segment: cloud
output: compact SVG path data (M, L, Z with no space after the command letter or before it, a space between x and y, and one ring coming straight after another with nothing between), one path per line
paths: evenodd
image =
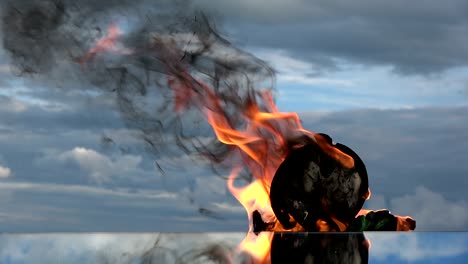
M440 193L450 201L466 199L466 193L460 186L466 183L465 175L468 171L461 158L465 156L468 145L465 134L468 129L468 107L448 108L429 108L391 110L365 109L334 112L317 116L305 113L300 115L306 129L317 132L327 133L337 142L347 145L357 152L365 162L369 175L371 188L374 195L383 195L387 198L409 194L414 192L416 187L422 185L432 191Z
M7 180L20 184L31 184L26 188L11 185L3 188L2 192L9 192L8 201L1 204L2 228L6 231L48 231L159 230L164 231L247 230L247 216L236 200L226 191L225 181L209 170L209 163L194 162L193 158L180 153L162 153L158 158L147 154L142 145L133 137L135 131L126 129L115 115L96 104L81 104L85 99L77 95L75 105L71 94L63 102L73 106L61 111L45 111L27 100L28 108L23 112L2 111L2 125L0 131L1 164L6 164L16 177ZM468 108L426 108L417 109L389 110L377 109L364 109L335 112L322 112L300 113L306 129L330 134L336 141L350 146L363 158L368 170L373 195L369 205L374 201L375 209L388 208L395 214L414 216L418 223L417 230L468 230L462 212L466 205L465 176L468 170L463 158L467 156L468 143L466 139ZM279 53L278 63L283 63L298 72L313 74L314 66L303 60L288 60L288 55ZM452 208L451 215L458 215L457 219L448 217L448 221L442 224L440 214L432 220L427 217L445 206ZM215 211L216 215L229 220L217 221L197 213L200 207ZM111 136L115 143L107 148L101 148L102 133ZM190 133L195 136L203 135L205 140L210 138L210 133ZM19 94L37 95L30 89ZM90 191L75 186L98 188ZM155 159L165 173L160 172L155 163ZM118 144L123 144L127 151L121 151ZM164 195L178 198L166 200ZM47 98L43 90L40 98ZM303 94L297 93L300 98L308 97ZM119 194L107 194L118 190Z
M464 106L468 104L467 97L462 96L465 90L466 74L468 67L453 68L435 76L407 75L394 74L392 66L377 66L369 67L341 61L342 69L335 71L330 71L304 57L296 57L292 51L279 49L253 48L251 52L272 65L275 69L278 89L277 104L282 111L293 111L298 112L314 110L340 110L365 107L369 108L396 109L412 107L416 108L432 106Z
M371 199L365 202L364 208L373 210L384 209L388 209L394 214L402 216L410 216L417 221L416 231L435 231L433 230L454 231L467 230L466 222L468 224L468 201L462 198L458 200L449 200L441 194L434 192L423 186L418 186L410 193L406 195L393 197L387 199L382 195L372 195Z
M364 208L366 209L375 210L384 209L388 209L389 207L384 196L382 195L372 193L370 199L365 202Z
M7 167L5 167L0 165L0 179L4 179L10 177L11 175L11 169Z
M468 199L465 188L467 181L464 175L468 174L468 168L462 160L467 154L468 142L465 135L468 128L468 107L458 108L434 108L387 110L368 109L334 112L318 115L304 113L300 115L306 129L329 134L335 141L347 145L357 152L366 164L372 196L365 206L371 209L388 208L393 214L413 216L417 222L417 230L426 231L468 230Z
M273 50L259 49L254 53L261 58L263 58L275 68L278 74L277 75L279 85L291 84L317 85L332 86L343 86L347 87L354 84L351 80L332 78L327 78L320 75L324 74L320 66L308 61L295 58L283 50Z
M0 183L0 189L4 190L17 191L28 191L39 190L46 193L48 192L65 193L78 193L90 195L103 196L108 196L134 198L161 199L173 199L177 198L177 194L161 190L144 190L132 191L128 189L123 188L117 189L108 189L100 187L89 186L81 185L59 184L52 184L30 183L11 182L7 183Z
M106 156L91 149L87 149L82 147L75 147L73 150L67 151L58 155L57 159L61 161L72 161L78 164L81 169L88 172L93 181L100 183L108 181L112 175L123 173L127 173L138 168L142 160L142 156L124 155L113 160L112 160Z
M390 202L390 207L393 211L403 215L409 215L417 220L417 225L422 225L422 229L416 229L419 231L429 231L437 229L448 231L454 231L466 229L466 223L468 223L468 201L464 200L452 201L448 200L440 194L420 186L416 188L415 193L399 197L392 198Z
M316 1L312 3L301 1L291 1L286 4L280 1L215 1L195 0L202 8L215 11L226 16L226 24L235 37L250 46L287 50L296 57L333 70L340 66L338 59L366 65L383 65L392 66L396 72L407 74L418 74L439 73L450 68L467 65L468 52L465 47L468 40L466 32L467 24L463 10L468 9L466 1L460 0L452 1L449 6L437 1L425 1L424 6L417 2L409 3L405 1L379 2L364 0L355 2L341 1Z
M20 113L26 111L28 108L27 104L21 101L14 98L9 97L0 95L0 112Z
M2 74L6 74L10 73L11 69L10 65L5 63L1 64L0 65L0 75ZM3 55L2 53L1 55Z
M9 193L6 200L0 200L0 232L120 232L124 231L141 232L167 232L222 231L247 230L247 217L237 211L228 210L218 206L205 205L216 215L222 215L222 219L209 217L200 214L198 207L190 204L180 192L171 192L161 189L155 189L112 187L99 187L65 184L7 182L0 184L1 193ZM216 202L225 201L235 206L237 202L219 197Z

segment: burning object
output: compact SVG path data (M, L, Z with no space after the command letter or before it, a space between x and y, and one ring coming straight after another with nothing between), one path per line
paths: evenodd
M344 231L361 209L365 201L370 195L369 191L368 178L365 165L356 153L346 146L341 144L334 144L329 136L322 134L318 136L324 137L329 145L352 157L355 165L351 168L344 167L336 160L328 155L315 143L308 144L291 152L277 170L271 185L270 196L272 208L277 218L285 228L290 229L299 223L306 231L325 231L321 221L325 221L328 226L326 231ZM295 221L290 221L291 216Z
M345 167L332 157L326 154L318 145L313 142L292 151L277 170L272 182L270 192L271 205L276 217L285 229L290 229L299 224L306 231L373 231L382 230L386 231L409 230L414 230L416 222L409 217L403 219L384 210L375 212L369 211L364 211L357 217L365 201L370 198L370 192L367 172L364 164L360 157L350 148L342 144L333 142L330 136L323 134L318 134L319 137L323 137L329 145L352 157L354 161L354 166L350 168Z

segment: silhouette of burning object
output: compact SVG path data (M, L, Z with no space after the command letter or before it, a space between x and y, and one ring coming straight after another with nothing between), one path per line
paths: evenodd
M404 231L415 230L416 222L410 217L393 216L388 210L373 211L361 210L364 203L370 196L368 177L365 165L359 156L350 148L342 144L333 142L330 136L324 134L320 134L333 147L352 157L355 165L351 168L345 168L337 161L328 155L316 144L312 142L290 152L276 172L271 185L270 194L271 205L277 219L286 230L300 226L305 231ZM275 223L264 223L259 212L253 212L254 232L274 230Z

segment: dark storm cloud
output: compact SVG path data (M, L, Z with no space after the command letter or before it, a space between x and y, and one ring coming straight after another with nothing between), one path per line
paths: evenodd
M226 21L234 35L245 44L258 48L269 48L285 50L296 58L305 59L329 68L337 66L335 59L348 60L357 64L374 65L389 65L394 67L395 71L405 74L419 74L438 73L451 67L466 66L468 59L468 20L466 14L468 10L468 3L462 0L440 1L373 1L369 0L353 1L269 1L262 0L252 1L217 1L197 0L198 4L227 16Z
M347 145L355 150L363 159L367 167L371 189L376 194L387 196L398 196L409 194L415 186L421 185L442 194L450 199L468 198L466 192L468 168L464 160L467 155L468 141L466 134L468 130L468 107L451 109L428 108L409 110L359 110L331 113L322 117L314 118L308 118L307 114L303 115L304 127L311 130L330 134L336 141Z
M396 215L410 215L417 220L417 231L452 230L468 230L468 196L466 192L468 168L466 161L468 153L468 138L466 134L468 127L468 107L451 109L430 108L407 110L358 110L332 113L319 117L307 114L301 115L305 128L329 134L337 142L347 145L358 153L366 165L369 176L369 183L372 193L371 199L364 204L364 208L375 209L388 208Z

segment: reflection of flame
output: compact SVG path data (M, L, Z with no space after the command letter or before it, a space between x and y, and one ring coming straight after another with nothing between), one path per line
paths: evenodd
M262 232L257 235L251 232L249 232L239 246L239 250L246 252L251 256L254 257L258 264L263 264L269 263L269 257L271 245L274 233L272 232Z

